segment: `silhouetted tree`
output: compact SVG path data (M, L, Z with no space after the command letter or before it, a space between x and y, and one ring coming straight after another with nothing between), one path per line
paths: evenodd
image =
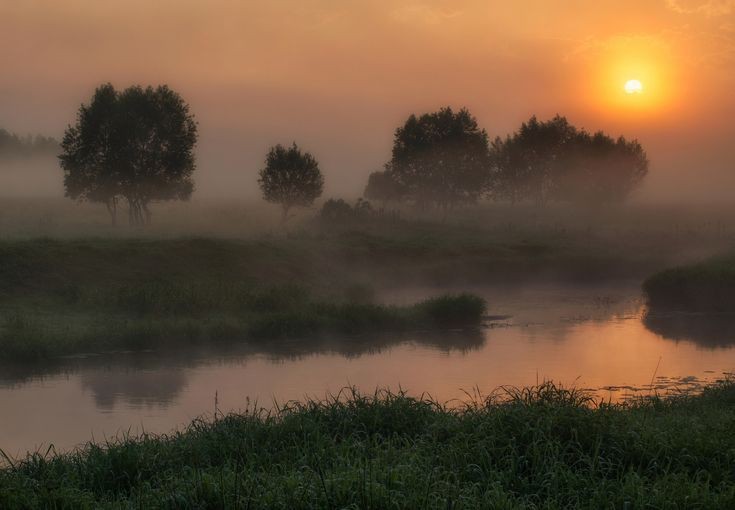
M386 171L406 192L418 204L435 204L444 208L460 203L473 203L480 197L487 184L489 161L488 137L485 131L479 128L475 118L465 109L454 112L448 107L419 117L412 115L407 119L404 125L396 130L391 160L386 167Z
M370 174L368 180L366 187L363 194L367 199L381 202L384 209L388 202L394 201L398 201L404 196L405 192L403 187L393 176L389 168L384 171L377 171Z
M492 144L493 172L490 189L493 196L514 202L531 199L541 206L550 200L595 203L622 201L643 179L647 173L649 164L644 150L637 141L627 141L623 136L616 140L601 132L590 134L571 125L566 118L557 115L549 121L541 122L534 116L517 131L504 139L497 138Z
M197 128L188 106L178 94L166 86L142 88L136 85L118 93L110 83L97 88L90 104L80 106L76 124L67 128L62 144L61 165L64 172L65 195L74 199L105 203L115 224L119 199L127 200L130 225L138 225L151 222L150 203L155 201L188 199L193 191L192 174L196 166L193 151L197 138Z
M259 173L259 183L265 200L274 203L281 204L284 222L289 218L288 214L291 208L298 206L309 207L323 192L323 177L316 160L310 153L301 151L295 143L290 147L286 148L279 144L271 148L266 157L266 165Z
M491 193L499 198L504 198L514 202L530 198L542 206L552 195L556 177L565 162L565 158L577 134L576 129L563 117L557 116L547 122L540 122L534 115L529 121L522 124L518 132L512 134L504 139L496 138L492 145L493 159L495 170L492 181Z

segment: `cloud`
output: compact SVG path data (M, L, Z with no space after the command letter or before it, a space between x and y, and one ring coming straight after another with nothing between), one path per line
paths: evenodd
M442 5L442 3L432 2L428 3L420 2L416 2L403 5L393 10L392 17L398 21L407 22L422 22L428 25L436 25L461 15L463 11L452 8L450 5Z
M589 37L583 40L573 47L564 57L565 62L571 61L578 57L583 59L594 60L599 59L601 54L612 52L639 52L643 49L656 51L659 55L671 52L671 42L660 34L621 33L607 38L601 38Z
M735 11L735 0L666 0L668 7L674 11L681 14L702 14L713 17L727 15Z

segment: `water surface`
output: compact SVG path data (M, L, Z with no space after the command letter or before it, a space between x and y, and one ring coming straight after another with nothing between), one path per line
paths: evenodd
M703 384L725 377L735 369L735 320L728 316L647 313L636 284L610 287L575 287L545 286L517 289L472 289L487 297L492 315L482 331L416 332L402 336L388 335L377 338L339 338L316 341L288 341L216 351L184 350L177 352L131 352L67 358L38 366L0 367L0 448L13 457L30 450L68 449L92 439L102 441L119 433L168 432L202 415L241 409L255 401L268 408L276 402L313 397L320 398L349 384L368 392L378 388L403 389L413 394L427 393L442 402L465 397L465 391L488 393L502 385L525 386L547 379L596 391L600 398L617 400L631 395L696 389ZM411 301L439 291L412 289L386 297L394 302Z

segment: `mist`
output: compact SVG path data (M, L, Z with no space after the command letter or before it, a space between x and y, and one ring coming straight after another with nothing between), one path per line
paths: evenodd
M379 2L348 7L325 2L236 5L225 1L204 7L194 2L162 2L153 7L145 3L99 6L95 2L79 1L63 5L54 2L12 3L0 6L3 52L0 63L6 77L0 100L0 118L9 130L44 133L59 138L96 86L109 81L120 88L135 84L167 84L187 98L202 130L198 148L197 195L206 198L257 198L256 178L269 145L297 141L320 158L329 195L359 196L369 172L380 169L389 158L392 133L408 114L435 110L443 106L468 107L491 136L504 136L533 114L545 119L559 113L583 127L639 139L649 152L653 168L639 199L683 202L728 199L724 190L732 184L731 169L735 163L728 121L735 111L730 70L734 49L731 7L688 9L674 2L576 4L574 21L544 2L529 1L522 17L506 2L412 2L400 7ZM627 65L631 72L648 75L649 104L637 108L622 103L610 88L617 86L617 68ZM623 54L637 55L625 64Z
M145 1L35 0L0 3L0 508L684 508L732 508L735 487L733 424L735 395L735 94L735 0L404 0Z

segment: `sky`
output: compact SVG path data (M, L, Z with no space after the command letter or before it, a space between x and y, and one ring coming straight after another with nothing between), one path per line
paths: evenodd
M561 113L577 126L640 139L649 154L652 169L639 198L654 200L728 200L735 176L735 0L403 0L281 0L257 1L211 0L0 0L0 127L23 134L39 133L61 137L82 102L88 102L97 85L108 82L116 86L168 84L185 98L199 122L197 197L257 198L257 173L271 144L296 142L318 158L326 179L325 196L358 196L370 171L379 170L389 158L394 130L412 113L431 112L443 106L467 107L492 137L506 135L534 114L543 119ZM632 78L644 84L642 94L626 94L623 87Z

